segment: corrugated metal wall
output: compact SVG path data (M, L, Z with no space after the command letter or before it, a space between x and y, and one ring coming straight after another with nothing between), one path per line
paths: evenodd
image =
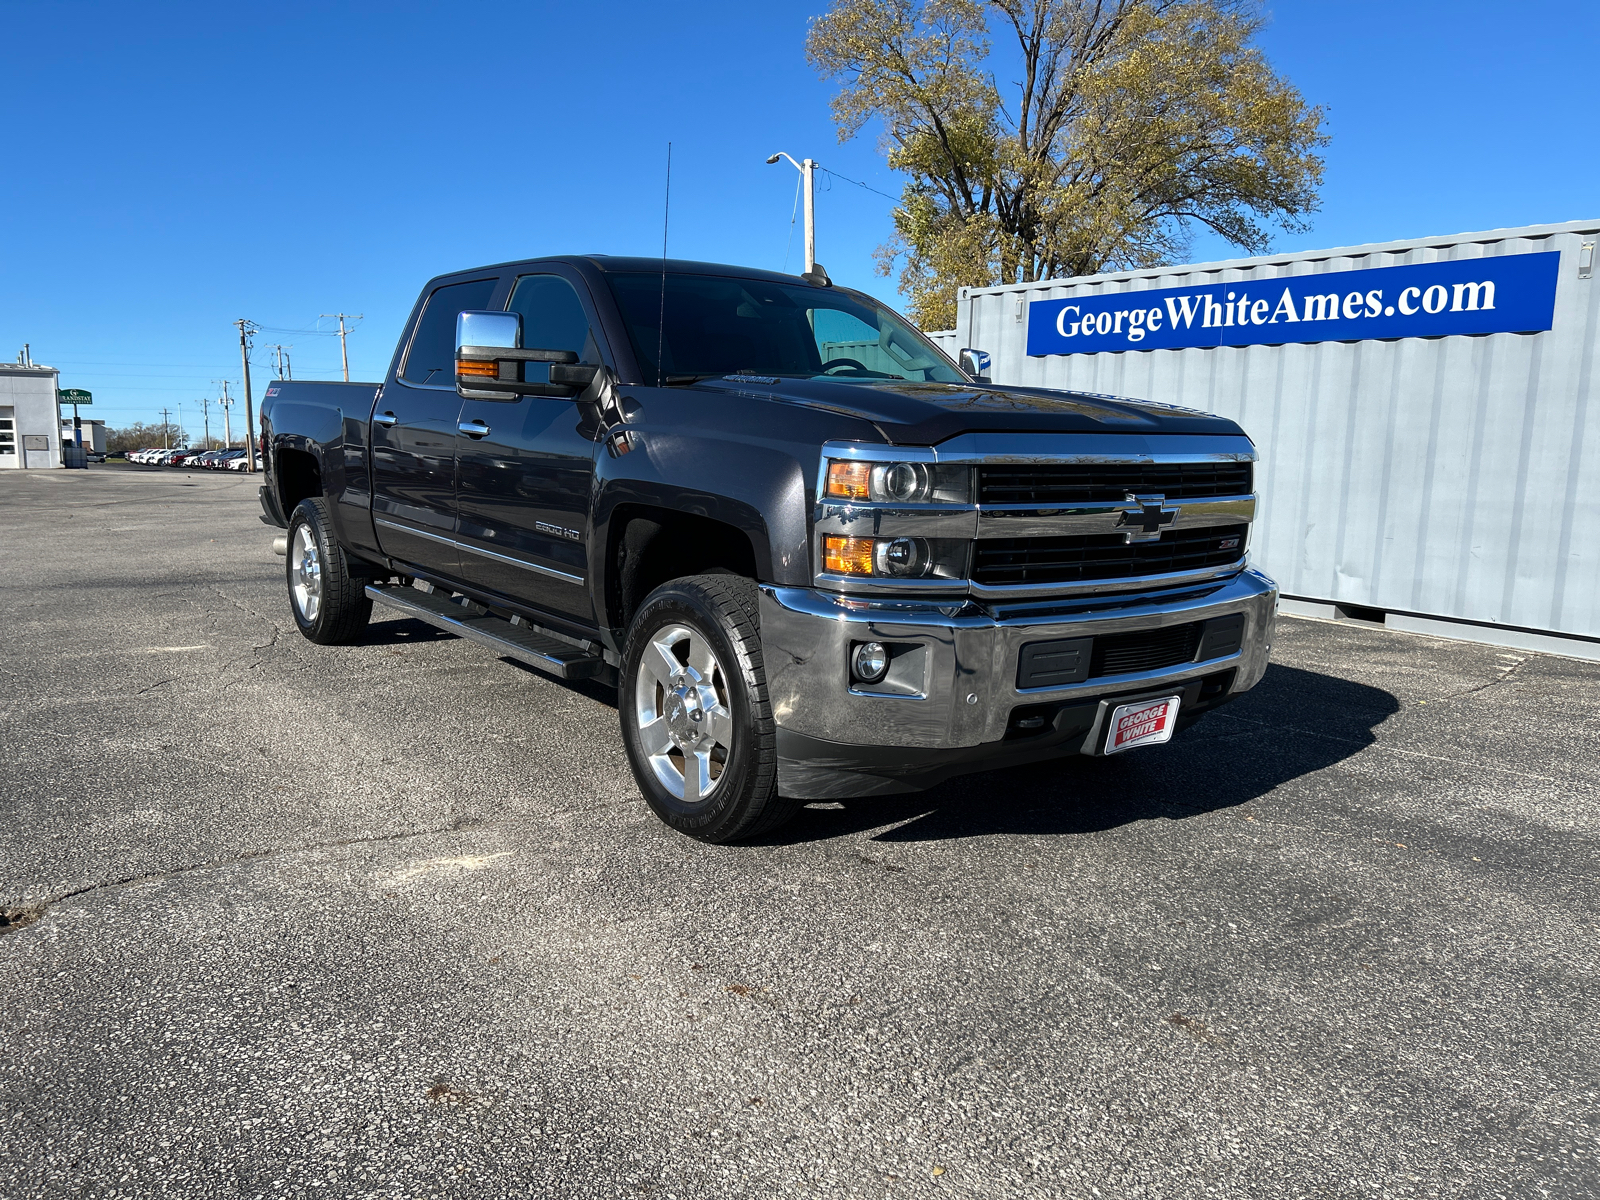
M994 381L1140 397L1211 411L1236 419L1257 443L1262 506L1253 541L1253 560L1278 579L1287 596L1600 638L1600 412L1595 411L1596 338L1600 336L1600 282L1579 276L1580 245L1594 240L1600 221L1490 232L963 292L957 329L932 336L990 352ZM1550 250L1562 252L1552 329L1543 333L1140 351L1028 358L1025 353L1027 301L1198 284L1260 282L1280 277Z

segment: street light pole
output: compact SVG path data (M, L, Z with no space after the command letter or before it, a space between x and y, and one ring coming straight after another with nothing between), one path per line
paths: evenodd
M769 157L766 161L769 165L778 162L780 158L786 159L801 172L803 181L804 203L804 236L805 274L812 274L816 268L815 251L814 173L819 163L809 158L798 162L785 152L778 152Z

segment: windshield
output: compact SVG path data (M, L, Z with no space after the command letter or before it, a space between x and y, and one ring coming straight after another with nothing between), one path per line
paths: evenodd
M963 376L907 323L886 308L862 302L832 289L735 277L666 274L664 307L661 274L607 274L646 381L659 374L669 384L738 373L793 377L966 382Z

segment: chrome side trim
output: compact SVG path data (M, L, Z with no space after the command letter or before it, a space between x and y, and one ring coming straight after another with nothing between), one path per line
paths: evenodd
M492 559L536 573L556 578L569 583L583 585L586 577L569 573L496 552L484 550L461 541L381 518L374 518L375 524L450 546L458 550Z
M402 524L382 518L374 517L374 524L390 528L402 533L416 536L449 546L455 547L460 544L453 538L437 534L412 526Z
M556 578L569 583L581 585L585 582L585 577L530 562L500 553L489 551L458 541L457 546L463 551L499 561L537 573Z

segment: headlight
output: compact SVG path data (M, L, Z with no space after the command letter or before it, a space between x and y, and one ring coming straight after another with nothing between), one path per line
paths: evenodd
M949 503L970 503L970 467L906 462L896 463L874 463L855 460L830 460L827 471L826 498L896 504Z
M965 540L906 537L859 537L825 535L823 539L824 569L826 573L867 578L907 579L912 578L964 578L971 544Z

